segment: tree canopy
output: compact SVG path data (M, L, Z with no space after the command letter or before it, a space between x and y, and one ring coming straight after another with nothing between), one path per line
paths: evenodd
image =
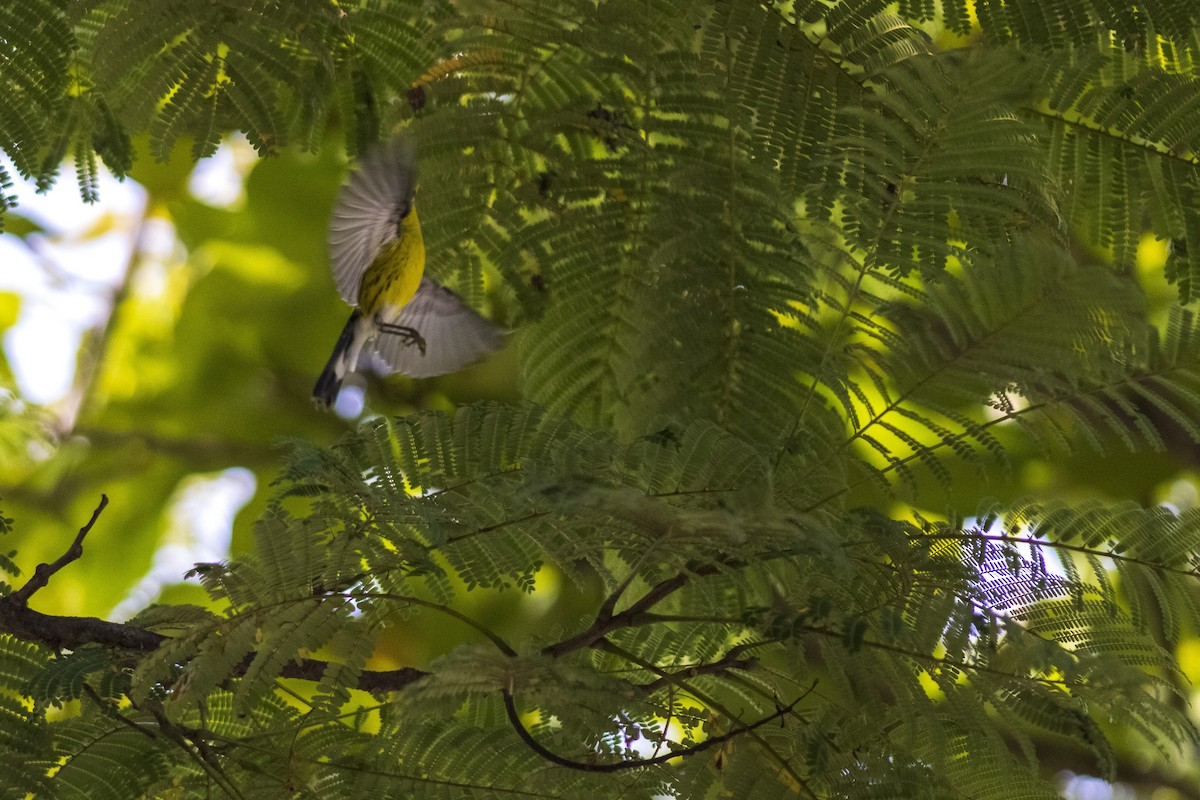
M38 407L5 388L0 423L4 593L0 604L0 797L439 797L1034 798L1072 796L1071 775L1118 783L1140 797L1189 797L1200 779L1195 681L1200 675L1200 513L1192 468L1200 439L1200 147L1200 24L1189 1L752 0L212 0L33 0L0 6L0 185L24 178L46 189L72 168L83 199L96 201L103 168L146 187L129 262L103 317L83 339L69 399ZM367 377L363 413L318 414L308 393L346 314L325 262L326 217L348 163L375 141L407 136L421 159L418 196L432 276L513 332L503 352L460 374L431 380ZM193 490L238 467L257 487L233 525L233 552L199 564L129 616L130 589L208 508ZM217 207L188 190L194 164L241 141L256 151L240 204ZM55 237L6 197L0 219L34 253ZM145 244L151 226L169 226L176 246L164 255ZM28 297L10 292L0 307L6 326L26 312Z

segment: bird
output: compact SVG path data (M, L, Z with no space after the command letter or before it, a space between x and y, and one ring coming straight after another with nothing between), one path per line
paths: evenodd
M341 189L331 212L328 235L330 267L341 298L354 307L314 388L313 401L320 410L333 406L345 376L366 365L385 373L398 372L418 379L454 372L502 346L505 331L466 304L460 296L425 275L426 249L415 202L416 160L413 144L400 136L365 152Z

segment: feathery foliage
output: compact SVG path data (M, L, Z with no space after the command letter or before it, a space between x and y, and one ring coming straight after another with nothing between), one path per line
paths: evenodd
M128 169L135 137L162 159L183 139L200 158L238 129L264 154L285 146L316 149L336 124L350 153L400 127L422 157L421 201L431 270L479 307L491 302L516 332L527 404L490 404L369 421L330 449L297 441L257 531L256 553L194 570L214 606L154 606L129 623L166 638L150 653L86 645L60 653L10 637L0 641L0 754L21 768L1 778L6 796L450 797L570 797L1055 798L1052 746L1074 747L1074 769L1121 778L1131 733L1169 758L1198 746L1175 647L1200 631L1200 512L1038 496L942 511L969 464L991 476L1032 447L1051 457L1171 446L1182 436L1200 440L1200 326L1189 303L1200 293L1197 205L1200 29L1186 0L1156 0L1127 7L1092 0L760 2L756 0L513 0L209 3L39 0L0 12L1 144L19 174L48 182L68 154L89 197L99 156L118 175ZM588 607L568 625L510 633L470 612L478 593L527 594L547 579L582 588ZM463 645L404 672L374 658L389 629L420 618L462 627ZM1164 272L1179 296L1165 320L1154 319L1137 280L1139 247L1149 236L1171 242Z

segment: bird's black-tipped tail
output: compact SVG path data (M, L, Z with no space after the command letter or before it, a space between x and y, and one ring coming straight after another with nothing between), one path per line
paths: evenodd
M343 381L344 374L354 365L341 365L353 341L355 329L361 313L356 309L351 314L335 346L332 354L316 383L312 395L314 403L319 409L326 410L333 406Z

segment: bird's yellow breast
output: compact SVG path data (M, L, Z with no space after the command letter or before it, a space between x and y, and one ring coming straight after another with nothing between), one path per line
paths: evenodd
M417 212L414 207L400 223L397 238L383 245L363 275L358 294L358 306L365 315L396 313L412 299L420 283L425 268L426 252Z

